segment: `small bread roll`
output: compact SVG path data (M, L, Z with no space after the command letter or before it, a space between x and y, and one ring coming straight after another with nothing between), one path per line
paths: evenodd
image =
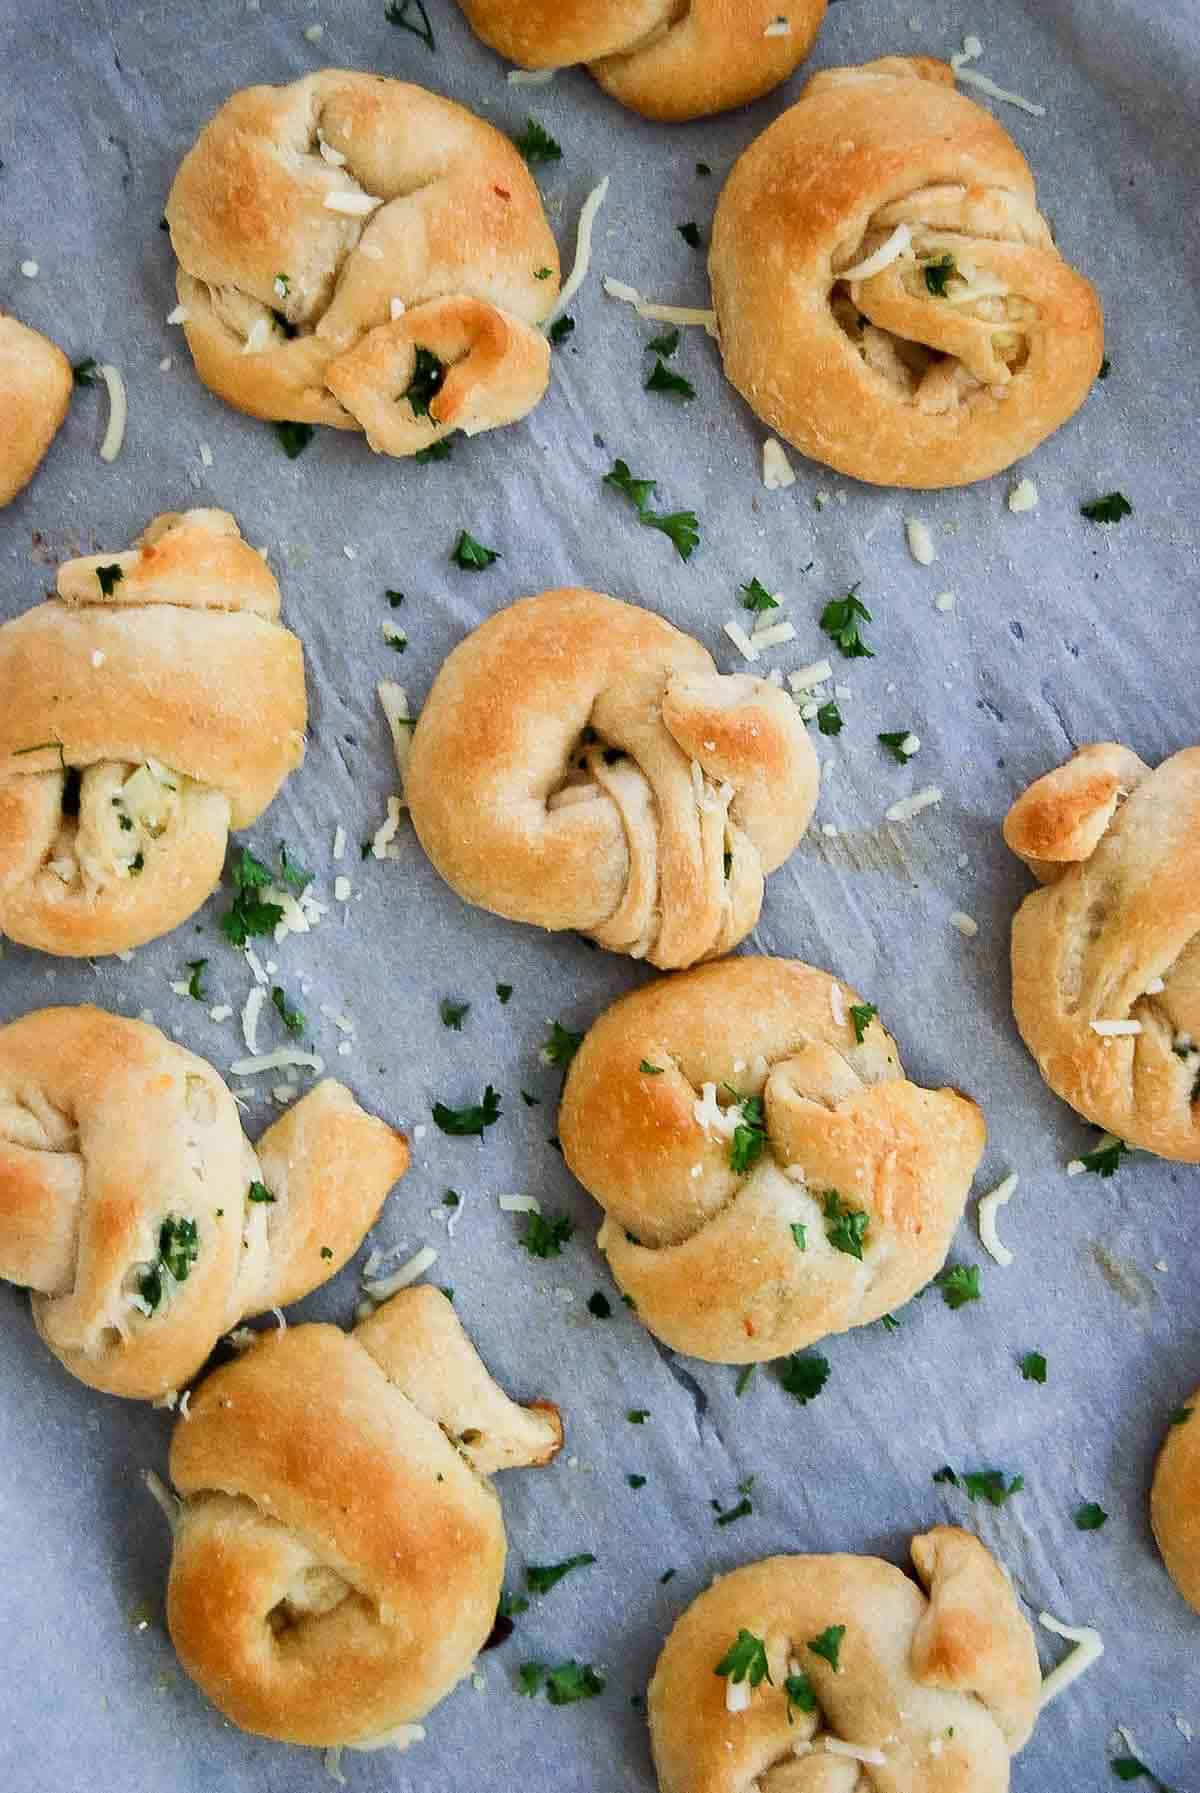
M898 487L937 488L966 484L999 472L1032 450L1077 411L1101 365L1104 338L1100 305L1092 286L1061 257L1037 205L1033 177L1019 150L993 116L954 90L952 69L930 59L890 58L862 66L824 71L811 79L796 103L740 157L720 197L711 238L710 273L726 374L761 418L808 456L865 482Z
M1150 1509L1153 1531L1168 1572L1182 1596L1196 1611L1200 1613L1200 1391L1196 1392L1174 1417L1161 1447L1153 1480Z
M1026 898L1014 919L1012 935L1013 1004L1017 1025L1048 1085L1086 1119L1135 1146L1173 1160L1200 1162L1200 747L1184 749L1152 769L1118 743L1083 746L1066 764L1035 781L1014 804L1004 823L1004 839L1045 886Z
M911 1298L942 1266L987 1136L975 1102L949 1089L927 1091L905 1080L895 1043L856 992L838 979L796 961L741 956L646 985L614 1003L589 1030L569 1069L558 1121L565 1161L607 1214L597 1239L645 1327L672 1348L709 1361L750 1364L794 1352L827 1335L876 1320Z
M483 623L450 654L421 712L404 769L405 791L418 839L440 873L461 896L495 913L550 929L583 931L601 944L667 969L732 949L759 917L765 876L791 855L811 817L817 795L818 764L793 701L768 681L743 675L721 676L701 644L643 609L591 591L568 588L521 600Z
M919 1583L886 1561L853 1555L777 1556L720 1577L677 1621L664 1646L648 1690L650 1736L662 1793L857 1793L865 1787L926 1793L1007 1793L1010 1759L1027 1743L1037 1717L1041 1680L1035 1641L1005 1572L979 1540L958 1528L939 1527L912 1540L911 1555ZM743 1634L766 1654L739 1681L715 1671ZM834 1664L811 1646L833 1627L842 1628Z
M68 411L73 387L73 372L68 359L54 343L9 315L0 315L0 403L3 407L4 427L0 435L0 507L8 504L28 484L44 458Z
M405 1138L361 1109L344 1085L321 1082L265 1131L255 1152L243 1135L234 1098L214 1068L149 1025L89 1007L37 1010L0 1029L0 1276L29 1289L38 1332L66 1368L91 1388L148 1400L181 1388L199 1371L220 1336L247 1317L298 1299L332 1277L355 1252L410 1159Z
M559 290L559 259L535 183L513 143L465 108L416 86L371 74L329 69L282 87L257 86L236 92L207 124L179 168L165 210L178 263L177 289L187 339L201 380L230 404L253 416L364 431L373 450L395 456L413 455L457 429L471 435L521 418L541 399L549 378L549 345L537 326L552 312Z
M827 0L792 0L781 10L777 0L694 0L682 8L672 0L459 0L476 34L503 56L528 68L552 69L583 62L606 92L645 117L668 122L688 120L747 104L786 80L809 53L825 13Z
M279 624L280 589L261 555L242 540L235 520L224 511L198 510L157 517L130 550L67 561L58 571L57 597L0 626L0 934L57 956L92 956L123 951L165 934L196 911L219 882L230 830L253 824L303 757L307 715L301 641Z
M231 1722L246 1730L300 1745L368 1748L420 1740L418 1721L466 1675L494 1625L507 1547L501 1509L487 1477L499 1469L547 1463L562 1446L562 1419L548 1402L518 1407L493 1383L441 1291L423 1286L402 1291L348 1335L333 1326L309 1325L261 1334L240 1359L216 1371L196 1391L173 1436L169 1471L180 1496L167 1600L168 1625L183 1666Z

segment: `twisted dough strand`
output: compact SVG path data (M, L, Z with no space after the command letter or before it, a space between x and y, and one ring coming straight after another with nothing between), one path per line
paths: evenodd
M168 1624L183 1665L227 1716L246 1729L297 1744L369 1746L426 1714L467 1672L493 1626L504 1571L505 1537L499 1504L485 1477L500 1468L545 1464L561 1448L562 1428L557 1409L545 1402L519 1408L489 1377L444 1295L423 1286L401 1292L348 1336L335 1327L308 1325L261 1336L246 1354L204 1381L174 1435L169 1469L183 1502L176 1530L168 1596Z
M67 561L58 572L58 596L0 627L0 930L19 942L67 957L122 951L164 934L194 912L219 881L230 829L253 823L303 757L306 710L301 643L279 623L280 590L261 556L243 542L234 519L223 511L199 510L156 517L131 550Z
M65 1367L88 1385L111 1393L149 1399L186 1385L222 1335L246 1317L300 1298L336 1273L353 1253L409 1160L404 1138L360 1109L344 1086L327 1079L266 1130L255 1152L244 1137L232 1095L212 1067L146 1024L84 1007L37 1010L0 1029L0 1276L30 1289L37 1330Z
M515 420L537 404L549 379L549 347L537 326L552 310L559 288L559 260L535 184L513 144L467 110L414 85L332 68L283 87L258 86L236 92L205 127L178 171L165 209L179 266L177 285L188 342L201 379L228 402L254 416L364 430L373 450L399 456L415 454L454 428L470 434ZM423 351L441 367L432 389L408 394Z

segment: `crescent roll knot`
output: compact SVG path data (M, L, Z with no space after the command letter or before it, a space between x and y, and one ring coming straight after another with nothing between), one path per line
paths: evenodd
M830 975L794 961L745 957L707 966L644 987L614 1004L591 1028L568 1071L558 1130L568 1166L606 1211L598 1241L643 1324L671 1348L711 1361L752 1363L795 1351L826 1335L879 1319L921 1289L942 1265L986 1140L977 1105L952 1090L927 1091L904 1079L895 1043L855 992Z
M1173 1415L1159 1453L1153 1479L1150 1508L1152 1528L1166 1567L1181 1596L1200 1614L1200 1389Z
M503 56L528 68L553 69L582 62L607 93L645 117L680 122L747 104L786 80L809 53L825 13L827 0L792 0L784 15L771 0L629 0L459 0L476 34Z
M0 314L0 391L4 391L5 417L4 439L0 444L0 508L8 504L29 483L45 456L68 411L74 384L71 364L55 343L10 315Z
M243 541L233 518L223 511L198 510L156 517L129 551L70 560L58 570L57 597L0 626L0 933L60 957L121 952L164 934L195 912L219 881L230 830L252 824L303 757L306 705L301 641L279 624L280 589L261 556Z
M952 70L930 59L889 58L860 68L826 70L809 81L799 103L744 155L722 197L713 236L712 272L724 354L735 384L806 453L867 481L913 486L957 485L999 470L1026 453L1077 410L1099 369L1103 347L1101 310L1091 285L1063 259L1037 206L1033 176L1013 143L992 117L954 90ZM787 344L804 328L798 361L784 360L774 328L775 312L785 305L792 316ZM764 209L766 184L790 186L788 202ZM861 433L847 434L841 411L861 423Z
M405 767L405 791L418 837L440 874L466 899L514 920L586 933L601 944L668 969L726 951L746 936L759 917L765 875L786 860L808 824L816 799L818 767L793 700L765 680L719 674L699 643L639 607L576 588L523 599L476 628L447 659L421 712Z
M177 289L185 332L200 378L226 401L253 416L364 431L373 450L401 457L416 454L456 429L472 434L522 418L541 399L549 379L550 350L538 325L552 312L559 290L559 259L535 183L514 144L468 110L417 86L368 74L326 69L283 87L258 86L236 92L206 125L176 175L165 210L178 263Z
M1032 1735L1042 1688L1036 1645L1005 1571L976 1537L954 1527L939 1527L911 1541L916 1580L882 1559L847 1555L773 1557L723 1575L684 1612L667 1639L647 1692L651 1738L662 1793L888 1793L902 1785L930 1793L1002 1793L1009 1785L1009 1763Z
M264 1334L236 1361L214 1372L195 1393L173 1436L169 1470L179 1497L167 1605L168 1626L183 1665L225 1715L246 1730L302 1745L368 1747L417 1739L411 1727L467 1673L494 1625L507 1550L501 1510L488 1478L497 1469L545 1464L558 1453L564 1432L557 1408L544 1402L518 1407L491 1379L441 1291L416 1286L397 1295L348 1335L332 1325L307 1325Z
M242 1130L232 1094L212 1067L146 1024L84 1007L40 1010L0 1028L0 1277L30 1289L35 1322L44 1341L69 1371L93 1388L148 1400L182 1388L200 1369L220 1337L246 1317L295 1301L334 1275L357 1249L410 1156L405 1138L363 1111L343 1085L324 1080L275 1122L252 1149Z
M1026 898L1014 919L1012 939L1013 1001L1016 1022L1048 1085L1083 1116L1127 1142L1171 1159L1200 1162L1200 746L1179 751L1152 770L1126 747L1104 742L1083 747L1065 765L1036 780L1014 804L1004 823L1005 841L1045 886Z

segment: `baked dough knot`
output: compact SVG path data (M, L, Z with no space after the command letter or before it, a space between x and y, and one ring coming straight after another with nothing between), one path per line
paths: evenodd
M303 757L306 705L301 643L279 623L280 589L262 557L242 540L233 517L220 510L197 510L155 518L130 550L69 560L58 571L57 596L0 627L0 933L61 957L121 952L164 934L195 912L219 882L230 830L252 824Z
M7 505L30 481L45 456L68 411L74 384L71 364L56 344L11 316L0 314L0 391L4 393L5 422L3 439L0 443L0 507Z
M870 1006L838 978L795 961L742 956L655 982L619 1000L591 1027L570 1067L558 1127L567 1164L606 1212L598 1240L641 1322L671 1348L715 1362L752 1363L795 1351L826 1335L877 1320L913 1296L942 1266L986 1139L983 1117L974 1102L952 1090L925 1090L905 1079L896 1046Z
M0 1029L0 1276L30 1290L34 1320L44 1341L70 1372L93 1388L148 1400L182 1388L200 1369L220 1337L244 1318L295 1301L334 1275L353 1254L409 1160L404 1138L360 1108L344 1085L326 1079L292 1107L250 1148L229 1090L210 1064L173 1043L152 1026L89 1007L37 1010Z
M583 589L565 589L521 600L477 628L449 655L420 714L405 769L405 789L417 835L440 874L466 899L514 920L585 933L604 946L669 969L724 952L742 940L759 919L765 875L780 865L797 845L815 806L819 768L793 700L764 679L719 675L703 646L644 609Z
M728 375L757 411L807 454L862 480L902 486L939 487L976 480L1011 464L1074 414L1099 370L1103 348L1102 316L1092 285L1063 259L1037 206L1033 176L1013 141L989 114L954 90L952 69L931 59L890 58L862 66L824 71L809 80L799 102L744 154L723 192L714 225L710 271Z
M1035 1641L1005 1571L977 1539L958 1528L938 1527L911 1540L915 1580L889 1562L855 1555L779 1556L746 1566L720 1578L676 1621L647 1690L652 1743L662 1793L888 1793L903 1787L927 1793L1007 1793L1011 1761L1032 1735L1042 1684ZM768 1679L740 1682L745 1706L729 1709L730 1678L713 1673L744 1629L764 1647ZM788 1698L787 1678L803 1676L816 1706L810 1710ZM843 1627L834 1662L811 1647L832 1627Z
M424 1733L409 1729L466 1674L495 1624L505 1561L505 1531L489 1476L501 1469L547 1463L562 1446L559 1410L545 1401L519 1407L492 1381L442 1292L426 1286L402 1291L347 1335L335 1326L309 1325L257 1335L258 1343L203 1382L173 1437L169 1472L180 1496L166 1609L169 1628L183 1665L227 1717L245 1729L299 1745L369 1747L415 1741Z
M786 80L810 51L826 11L826 0L792 0L782 9L776 0L460 0L475 32L501 55L528 68L552 69L582 62L607 93L646 117L667 121L691 119L749 103Z
M471 434L522 418L540 399L549 379L550 347L537 325L551 313L559 291L559 259L535 183L514 144L468 110L412 84L344 70L325 70L283 87L258 86L236 92L206 125L176 174L165 211L179 267L177 287L188 343L201 379L230 404L256 417L364 431L373 450L397 456L413 455L455 429Z
M1153 1531L1167 1569L1182 1597L1200 1613L1200 1389L1173 1416L1159 1453L1152 1486L1150 1512Z
M1080 748L1068 763L1040 778L1015 802L1004 823L1004 839L1045 886L1025 899L1014 920L1012 936L1013 1007L1019 1029L1049 1086L1084 1117L1135 1146L1171 1159L1200 1162L1200 746L1179 751L1153 770L1125 746L1102 742Z

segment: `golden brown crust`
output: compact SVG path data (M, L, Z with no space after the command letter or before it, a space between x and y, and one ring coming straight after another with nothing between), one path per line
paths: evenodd
M468 1672L494 1621L503 1575L506 1542L499 1504L471 1450L470 1434L483 1432L493 1453L508 1467L548 1461L561 1443L561 1423L510 1402L488 1375L441 1292L422 1288L403 1291L349 1337L333 1327L308 1325L262 1336L237 1362L215 1372L197 1391L173 1438L169 1470L183 1502L176 1528L167 1607L171 1635L185 1668L227 1717L246 1730L307 1746L367 1745L422 1717Z
M879 1559L849 1555L774 1557L718 1579L676 1622L659 1659L648 1692L651 1737L661 1793L742 1793L752 1785L765 1793L855 1793L860 1786L911 1786L925 1793L1007 1793L1010 1758L1028 1741L1037 1713L1041 1679L1034 1639L1003 1570L975 1537L944 1526L913 1540L913 1559L926 1593L899 1569ZM760 1681L744 1711L727 1710L727 1680L713 1671L744 1628L765 1644L772 1682ZM783 1680L797 1671L808 1676L819 1706L813 1715L790 1709ZM845 1626L836 1670L807 1646L831 1625ZM876 1754L874 1761L830 1760L831 1740Z
M534 181L512 142L467 110L422 88L368 74L330 68L283 87L257 86L236 92L207 124L178 171L165 209L179 266L177 286L190 348L200 376L221 398L253 416L364 430L373 449L395 455L411 455L456 428L471 434L516 420L539 402L549 378L549 347L537 326L550 314L559 290L559 259ZM405 398L420 348L435 354L448 371L431 405ZM327 199L352 205L365 195L381 203L358 214L330 208Z
M31 1289L38 1332L67 1369L93 1388L147 1400L183 1386L201 1367L221 1334L247 1316L301 1297L333 1275L358 1246L409 1160L404 1137L362 1112L342 1085L322 1082L263 1135L258 1158L244 1138L231 1093L211 1066L144 1023L84 1007L38 1010L0 1029L0 1275ZM178 1279L162 1267L163 1225L169 1222L180 1240L193 1227L195 1252ZM273 1202L254 1201L249 1193L253 1182L265 1183Z
M670 968L728 950L746 936L759 916L764 875L782 863L802 836L815 804L818 766L793 701L764 679L720 676L701 645L643 609L584 589L566 589L521 600L479 626L447 659L422 710L405 768L405 789L417 835L441 875L466 899L512 919L588 933L604 945Z
M1127 1142L1170 1159L1200 1162L1200 748L1184 749L1150 771L1130 750L1108 742L1082 748L1066 765L1036 781L1013 805L1004 827L1006 841L1046 884L1026 898L1014 919L1012 938L1013 1006L1018 1027L1049 1086L1083 1116ZM1093 1022L1133 1023L1136 1031L1115 1037L1094 1031Z
M1170 1425L1159 1453L1152 1487L1150 1509L1152 1528L1166 1567L1182 1597L1200 1613L1200 1391L1196 1392L1180 1411L1181 1417Z
M929 59L891 58L862 67L824 71L809 82L799 101L743 153L722 193L714 220L710 272L726 373L760 418L811 458L870 483L931 489L968 483L1009 467L1064 423L1081 404L1101 364L1103 320L1094 288L1061 258L1038 211L1032 174L1015 144L991 115L954 90L951 70ZM901 257L873 273L845 280L902 226L911 234ZM945 280L925 273L949 255L952 265Z
M6 505L28 484L44 458L69 409L73 385L72 366L57 345L11 316L0 315L0 400L3 406L4 426L0 441L0 507Z
M786 80L809 53L824 16L827 0L794 0L783 16L775 0L695 0L681 8L672 0L460 0L475 32L507 59L531 68L554 68L584 62L607 93L644 116L662 121L682 121L712 114L751 102ZM782 20L789 30L771 29Z
M927 1091L905 1081L894 1042L873 1017L858 1042L850 1009L862 1000L838 979L795 961L742 956L657 981L620 999L592 1026L571 1065L560 1110L559 1134L568 1166L607 1212L598 1240L640 1320L670 1347L711 1361L749 1363L774 1358L888 1313L924 1287L943 1262L985 1142L985 1126L976 1104L952 1090ZM732 1168L731 1137L737 1118L729 1087L764 1104L766 1141L747 1174ZM846 1208L868 1217L862 1260L830 1243L831 1190Z
M230 829L253 823L303 757L306 704L301 642L279 624L279 588L261 556L243 541L233 518L225 512L198 510L156 518L132 550L65 562L58 574L58 596L0 627L0 931L21 942L61 956L92 956L125 950L167 933L194 912L218 883Z

